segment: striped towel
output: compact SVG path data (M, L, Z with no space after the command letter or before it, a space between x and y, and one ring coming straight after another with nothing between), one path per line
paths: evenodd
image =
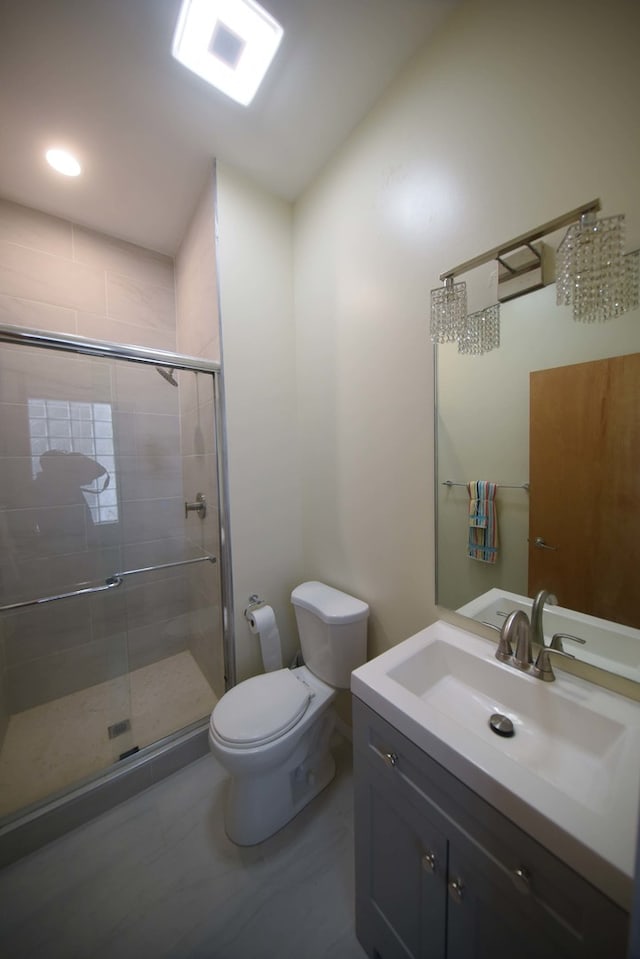
M495 497L498 484L487 481L470 481L467 485L469 497L469 511L468 556L472 559L494 565L497 559L498 535Z

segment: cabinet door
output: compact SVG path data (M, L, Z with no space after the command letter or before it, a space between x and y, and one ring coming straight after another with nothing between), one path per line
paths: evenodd
M552 959L572 959L585 955L581 938L568 925L539 902L523 876L520 891L501 865L485 854L476 844L458 839L449 843L449 859L447 927L447 959Z
M394 795L385 782L378 782L376 776L369 774L356 777L355 831L356 835L356 922L358 938L371 957L382 959L445 959L446 865L447 845L437 826L411 804Z

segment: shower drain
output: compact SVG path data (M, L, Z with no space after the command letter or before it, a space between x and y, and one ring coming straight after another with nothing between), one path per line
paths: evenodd
M108 726L107 728L109 739L113 739L127 732L131 729L131 723L129 719L125 719Z

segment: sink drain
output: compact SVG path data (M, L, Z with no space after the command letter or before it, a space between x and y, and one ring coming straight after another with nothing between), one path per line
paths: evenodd
M515 732L512 721L506 716L500 713L493 713L489 720L489 725L493 732L500 736L507 738L514 736Z

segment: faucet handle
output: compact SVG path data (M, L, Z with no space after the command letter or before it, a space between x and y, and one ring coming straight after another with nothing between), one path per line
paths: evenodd
M566 639L583 645L587 644L585 640L575 635L562 632L554 634L548 648L553 650L563 652L564 650L562 640Z
M577 658L573 655L552 647L542 647L540 650L535 663L531 671L534 676L546 682L550 682L555 681L555 675L552 668L549 656L551 654L570 659Z

